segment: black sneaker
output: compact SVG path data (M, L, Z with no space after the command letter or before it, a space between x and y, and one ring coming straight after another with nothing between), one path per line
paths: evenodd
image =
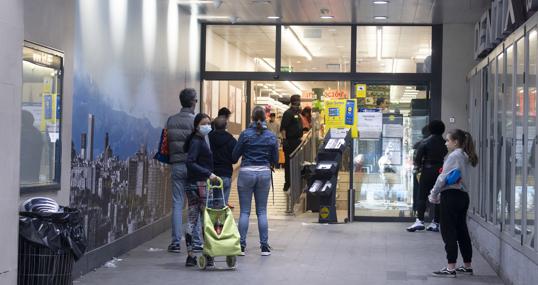
M192 267L197 265L197 260L196 256L187 256L186 262L185 266L188 267Z
M437 277L454 278L456 277L456 270L450 270L446 267L438 271L432 272L432 276Z
M265 246L261 246L261 255L264 256L270 256L271 254L271 250L270 252L271 247L267 245L263 245Z
M206 255L207 265L205 266L210 267L214 267L214 261L213 257L207 256Z
M168 247L168 251L171 252L176 253L180 253L180 245L178 244L170 244Z
M472 268L468 268L464 266L461 266L455 269L455 271L459 274L473 275L474 273L473 269Z
M241 251L240 256L245 256L246 255L245 252L245 246L241 246Z
M201 252L203 251L203 247L201 246L194 246L192 250L194 252Z

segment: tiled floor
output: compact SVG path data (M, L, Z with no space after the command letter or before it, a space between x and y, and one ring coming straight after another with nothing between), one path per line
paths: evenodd
M169 241L169 233L165 233L122 256L115 269L103 267L76 280L74 284L130 284L187 284L191 285L204 284L306 284L310 285L365 284L504 284L476 250L474 260L475 276L460 276L454 279L441 279L429 276L431 271L439 269L445 263L443 245L439 233L422 232L418 233L409 233L405 231L406 224L396 223L361 223L326 225L316 224L316 215L305 215L286 219L270 220L270 243L273 248L272 257L260 257L256 219L251 221L247 252L247 256L238 258L238 268L234 271L201 271L196 268L185 268L184 263L186 258L185 253L174 254L164 251Z

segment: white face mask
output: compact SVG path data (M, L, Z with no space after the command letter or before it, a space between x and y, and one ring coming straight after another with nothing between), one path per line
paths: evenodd
M212 129L210 125L203 125L199 126L199 132L204 136L208 135L211 131Z

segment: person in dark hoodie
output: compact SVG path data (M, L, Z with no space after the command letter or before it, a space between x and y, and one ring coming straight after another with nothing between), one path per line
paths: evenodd
M443 122L439 120L434 120L429 123L428 127L431 134L428 138L424 139L418 146L414 160L414 165L422 170L419 180L419 191L417 207L417 218L414 224L406 229L410 232L421 231L425 229L429 231L439 232L439 225L440 209L438 205L432 205L434 214L431 223L426 229L424 225L424 218L425 212L428 207L428 196L436 181L442 167L444 159L448 152L447 148L445 144L445 140L442 136L445 130L445 126Z
M233 172L233 164L237 163L237 160L233 160L232 153L237 143L237 141L231 134L226 131L227 123L227 118L224 116L218 116L213 122L214 130L209 135L210 146L213 154L214 171L215 175L219 176L223 181L225 203L227 204L229 198L231 186L231 179ZM234 207L229 205L231 209Z
M198 223L205 205L207 180L209 179L215 183L220 178L213 173L213 158L209 143L208 135L211 131L211 122L209 116L200 112L194 119L194 129L190 136L186 139L184 146L184 150L187 155L186 162L188 187L185 192L188 202L188 221L185 236L188 254L186 262L186 266L195 266L197 262L194 252L194 246L193 233L195 233L195 227L204 223ZM213 266L213 260L208 258L208 266Z

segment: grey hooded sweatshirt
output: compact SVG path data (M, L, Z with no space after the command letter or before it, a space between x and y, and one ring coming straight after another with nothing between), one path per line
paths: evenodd
M460 148L458 148L453 151L449 153L444 162L442 172L438 177L434 186L431 192L431 196L437 196L443 191L450 189L454 189L463 191L468 192L469 172L469 164L470 166L468 155ZM446 185L446 178L449 173L455 169L459 169L461 173L461 181L458 183L450 185Z

